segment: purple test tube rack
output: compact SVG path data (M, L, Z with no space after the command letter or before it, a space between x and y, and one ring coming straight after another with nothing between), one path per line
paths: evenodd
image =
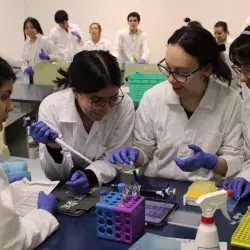
M128 201L125 203L123 203L122 196L120 193L114 192L110 192L107 196L104 202L99 202L96 204L97 224L97 236L101 238L108 239L125 243L132 244L141 236L144 231L145 225L145 198L141 197L135 200L130 194L128 197Z

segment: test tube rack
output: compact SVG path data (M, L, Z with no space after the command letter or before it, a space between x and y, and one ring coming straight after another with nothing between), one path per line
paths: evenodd
M250 249L250 209L248 206L248 210L247 212L243 217L243 218L232 236L231 241L231 245L236 247Z
M110 192L106 197L104 202L99 202L96 204L97 226L97 235L98 237L111 240L125 243L130 244L134 243L141 235L144 231L145 225L145 198L141 197L136 200L130 195L128 195L127 202L123 203L122 195L117 192Z

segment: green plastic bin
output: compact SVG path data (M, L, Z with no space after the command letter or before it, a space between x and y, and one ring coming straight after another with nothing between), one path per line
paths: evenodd
M167 80L167 76L166 76L161 73L154 73L140 72L136 72L132 74L131 74L126 77L126 81L128 82L129 88L129 94L133 101L136 108L138 107L139 103L143 96L144 92L151 88L157 84Z

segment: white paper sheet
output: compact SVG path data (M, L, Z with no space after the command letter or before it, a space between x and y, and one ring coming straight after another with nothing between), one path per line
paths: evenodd
M41 181L31 182L27 179L25 178L23 179L15 182L10 185L11 187L13 201L15 209L19 216L24 216L34 209L37 209L37 204L38 194L41 190L42 191L46 194L50 194L52 190L56 187L59 182L57 181Z

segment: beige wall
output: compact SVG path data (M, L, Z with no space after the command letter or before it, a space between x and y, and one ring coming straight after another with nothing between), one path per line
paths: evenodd
M69 14L72 22L77 23L84 33L84 40L88 39L88 27L90 23L94 21L100 22L103 28L103 35L113 43L114 38L116 31L127 26L126 19L127 14L132 11L138 11L142 16L141 27L148 34L151 53L150 61L156 62L164 57L166 43L168 38L174 30L184 24L183 18L187 16L194 20L199 20L208 30L212 31L214 23L219 20L227 21L232 35L237 36L247 16L250 16L250 0L244 0L237 1L231 0L211 0L207 1L199 0L191 0L187 1L183 0L123 0L96 0L92 1L82 0L0 0L0 17L2 32L0 44L0 54L5 54L8 56L18 58L21 54L23 43L22 27L23 21L26 16L32 16L37 18L41 24L45 34L49 34L50 29L55 25L54 20L54 13L59 9L65 9Z

